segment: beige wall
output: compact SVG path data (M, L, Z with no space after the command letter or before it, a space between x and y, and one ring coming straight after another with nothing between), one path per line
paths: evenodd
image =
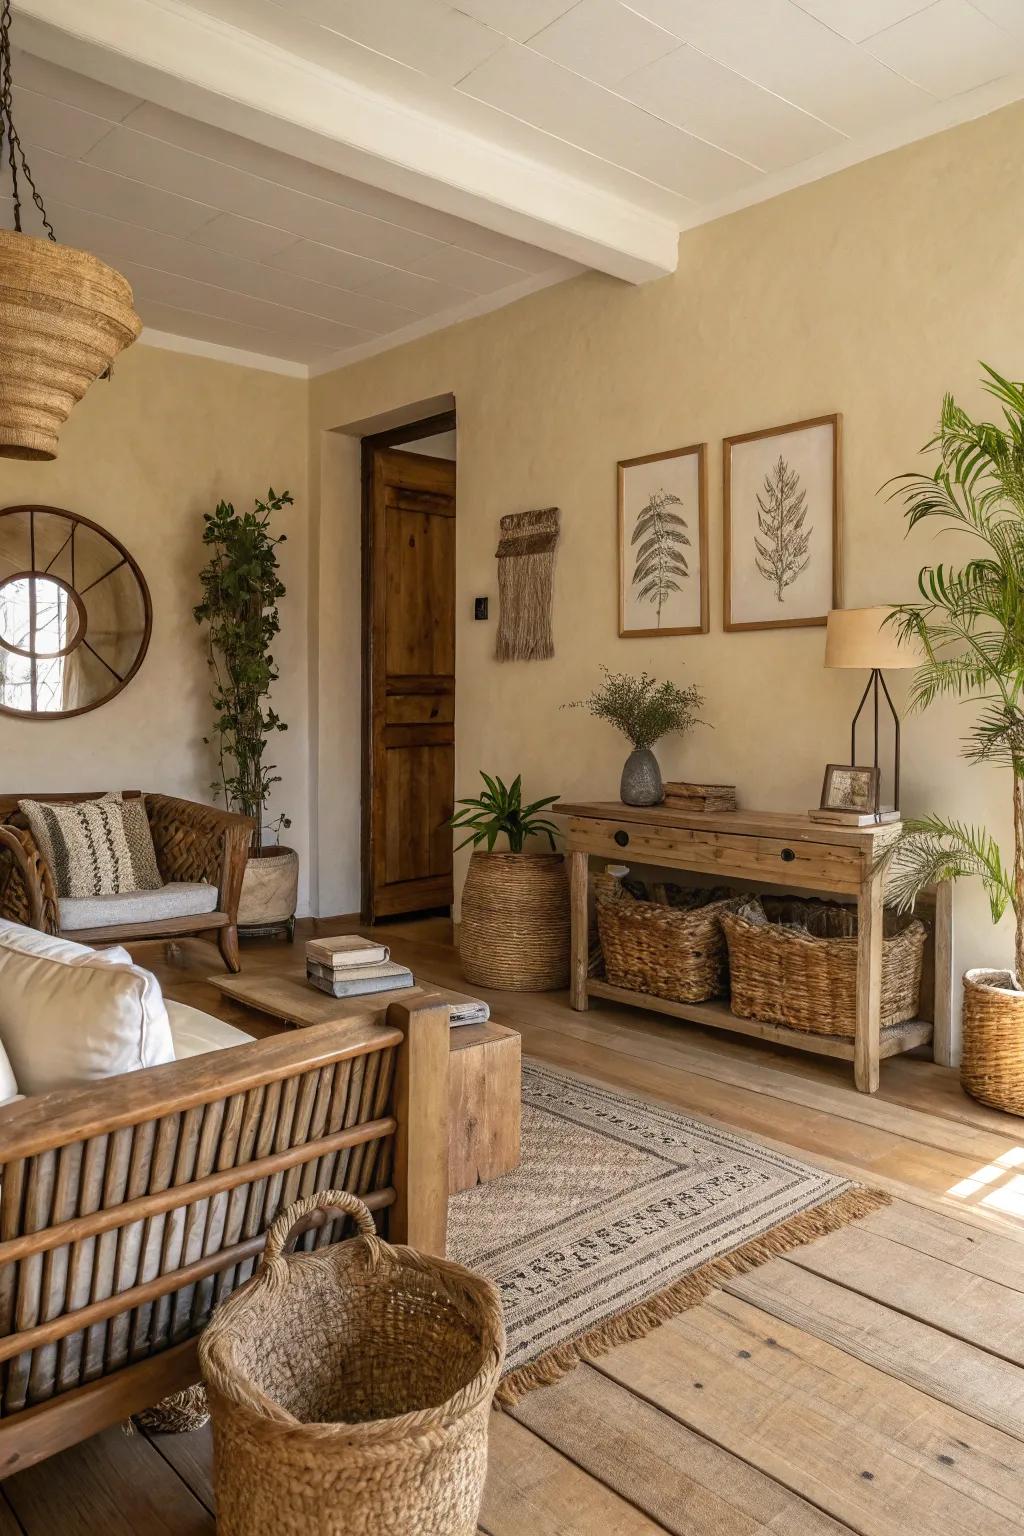
M308 574L307 387L304 381L138 345L118 361L111 384L96 384L67 421L56 462L39 465L0 460L0 506L33 500L67 508L95 520L122 540L139 563L153 594L153 634L147 658L132 683L113 701L82 717L39 723L0 716L0 755L3 788L21 790L144 787L209 800L214 761L201 740L211 723L203 637L191 618L202 563L202 515L222 497L246 508L271 485L292 490L296 503L280 520L290 539L281 550L282 576L289 592L281 607L283 632L275 649L282 674L275 702L290 728L271 744L283 779L273 803L294 818L288 839L302 854L304 878L309 868L309 777L307 765L307 580Z
M528 793L613 798L625 747L609 727L558 707L588 691L600 663L696 681L706 690L710 729L660 747L667 775L735 781L746 806L803 809L817 802L824 762L847 754L848 724L863 678L824 671L822 630L722 633L721 439L725 436L835 410L845 417L846 605L855 606L909 597L918 565L936 556L936 545L922 533L905 543L900 515L877 491L886 478L914 465L948 387L973 408L979 406L979 357L1019 377L1024 369L1024 270L1020 260L1019 210L1024 200L1024 108L1014 107L684 235L677 275L638 289L591 274L313 382L311 422L315 455L323 431L451 390L458 408L457 784L460 794L474 789L478 768L524 776ZM709 443L711 634L702 637L620 641L616 632L615 461L699 441ZM496 624L472 622L472 596L495 591L496 520L505 512L554 503L562 508L563 532L556 570L553 661L499 665L492 660ZM965 766L956 754L964 713L944 706L905 724L905 808L943 808L1009 836L1005 774ZM1011 936L993 932L979 894L964 888L958 899L958 963L1006 961ZM323 558L354 563L358 539L357 489L352 479L322 506ZM323 707L349 733L358 728L355 658ZM333 793L353 795L356 785L341 778Z

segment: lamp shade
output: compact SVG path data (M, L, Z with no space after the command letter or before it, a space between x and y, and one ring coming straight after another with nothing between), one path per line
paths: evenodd
M891 670L916 667L922 659L916 647L900 643L896 628L883 622L893 610L888 605L866 608L833 610L828 614L826 635L825 664L826 668L845 668Z

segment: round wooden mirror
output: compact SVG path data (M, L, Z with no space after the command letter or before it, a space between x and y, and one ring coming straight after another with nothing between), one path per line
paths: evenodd
M141 665L150 639L152 616L149 592L138 564L118 540L90 520L68 511L45 506L23 505L0 510L0 712L24 718L53 719L74 716L102 705L124 688Z

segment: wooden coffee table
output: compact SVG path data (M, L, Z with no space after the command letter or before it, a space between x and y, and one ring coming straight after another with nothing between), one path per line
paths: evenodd
M449 1103L449 1187L451 1194L512 1171L520 1163L521 1084L521 1039L517 1032L492 1020L482 1025L459 1025L450 1030ZM262 974L209 976L208 981L224 996L295 1028L362 1017L382 1020L390 1002L419 1002L429 998L445 1002L462 1001L465 995L444 988L422 985L359 997L333 998L310 986L299 971Z

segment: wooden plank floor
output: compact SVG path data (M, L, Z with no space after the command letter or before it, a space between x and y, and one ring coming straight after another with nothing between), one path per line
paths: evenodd
M480 1527L489 1536L759 1536L950 1536L1006 1536L1024 1530L1024 1121L987 1110L963 1096L955 1074L908 1056L883 1063L881 1092L870 1099L855 1093L848 1066L606 1004L576 1015L561 994L489 994L495 1016L521 1031L527 1054L751 1133L893 1192L893 1204L860 1223L753 1271L643 1340L616 1350L492 1419L490 1470ZM210 1435L153 1437L114 1430L6 1481L0 1490L0 1536L197 1536L214 1531ZM204 978L217 967L211 947L191 940L167 954L159 945L137 945L137 958L157 970L169 994L226 1017L257 1035L271 1030L268 1020L222 1000ZM461 981L447 923L434 919L382 929L395 954L425 980L457 986ZM246 968L272 969L300 957L271 941L245 948Z

